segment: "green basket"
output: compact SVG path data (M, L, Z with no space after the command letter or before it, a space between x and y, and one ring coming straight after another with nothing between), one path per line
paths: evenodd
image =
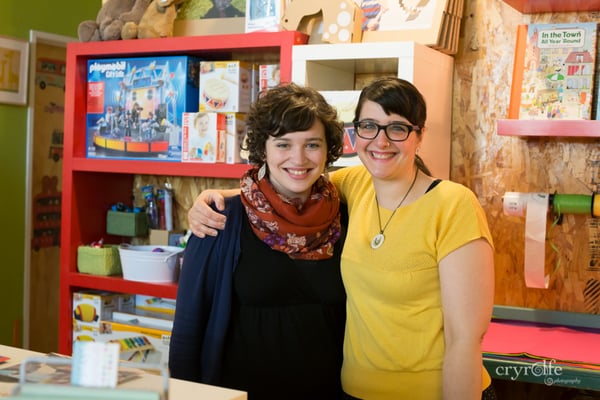
M79 246L78 248L77 267L79 272L95 275L101 275L105 276L112 275L120 275L122 272L118 245L104 245L103 247Z
M131 212L122 212L109 210L107 213L107 224L106 231L108 234L132 237L142 237L148 235L148 217L146 213L142 212L137 213Z

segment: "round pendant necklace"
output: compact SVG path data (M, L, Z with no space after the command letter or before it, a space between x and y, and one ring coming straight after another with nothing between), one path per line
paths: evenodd
M409 188L399 203L390 216L385 224L382 229L378 200L376 194L375 197L377 208L378 221L379 227L379 233L374 236L371 241L371 246L373 249L377 249L382 246L385 239L384 232L394 215L399 208L403 203L411 191L416 181L418 173L418 168L417 168L413 179L411 184Z

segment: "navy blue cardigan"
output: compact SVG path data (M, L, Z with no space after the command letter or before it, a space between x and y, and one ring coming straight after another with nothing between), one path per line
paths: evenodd
M215 237L201 239L194 235L190 237L185 250L183 266L179 280L173 329L170 343L169 364L171 376L175 378L215 385L219 384L221 372L223 349L231 312L233 285L233 275L239 260L242 219L246 215L239 195L227 199L224 213L227 217L226 228Z

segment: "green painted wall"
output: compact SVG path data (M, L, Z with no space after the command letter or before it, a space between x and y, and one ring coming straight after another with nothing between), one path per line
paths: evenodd
M0 302L2 309L0 316L0 344L12 345L13 341L13 322L22 319L23 311L23 291L25 215L27 113L27 106L0 105L0 184L4 189L4 195L0 195L0 226L3 232L0 236ZM77 37L77 26L81 21L95 18L101 4L101 0L33 0L28 2L20 0L2 0L2 10L0 14L0 35L28 40L31 30L73 37Z

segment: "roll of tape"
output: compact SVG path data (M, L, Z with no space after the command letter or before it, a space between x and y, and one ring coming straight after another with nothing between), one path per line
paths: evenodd
M529 195L528 193L512 192L506 192L503 197L503 210L506 215L522 217L526 215L527 202Z

